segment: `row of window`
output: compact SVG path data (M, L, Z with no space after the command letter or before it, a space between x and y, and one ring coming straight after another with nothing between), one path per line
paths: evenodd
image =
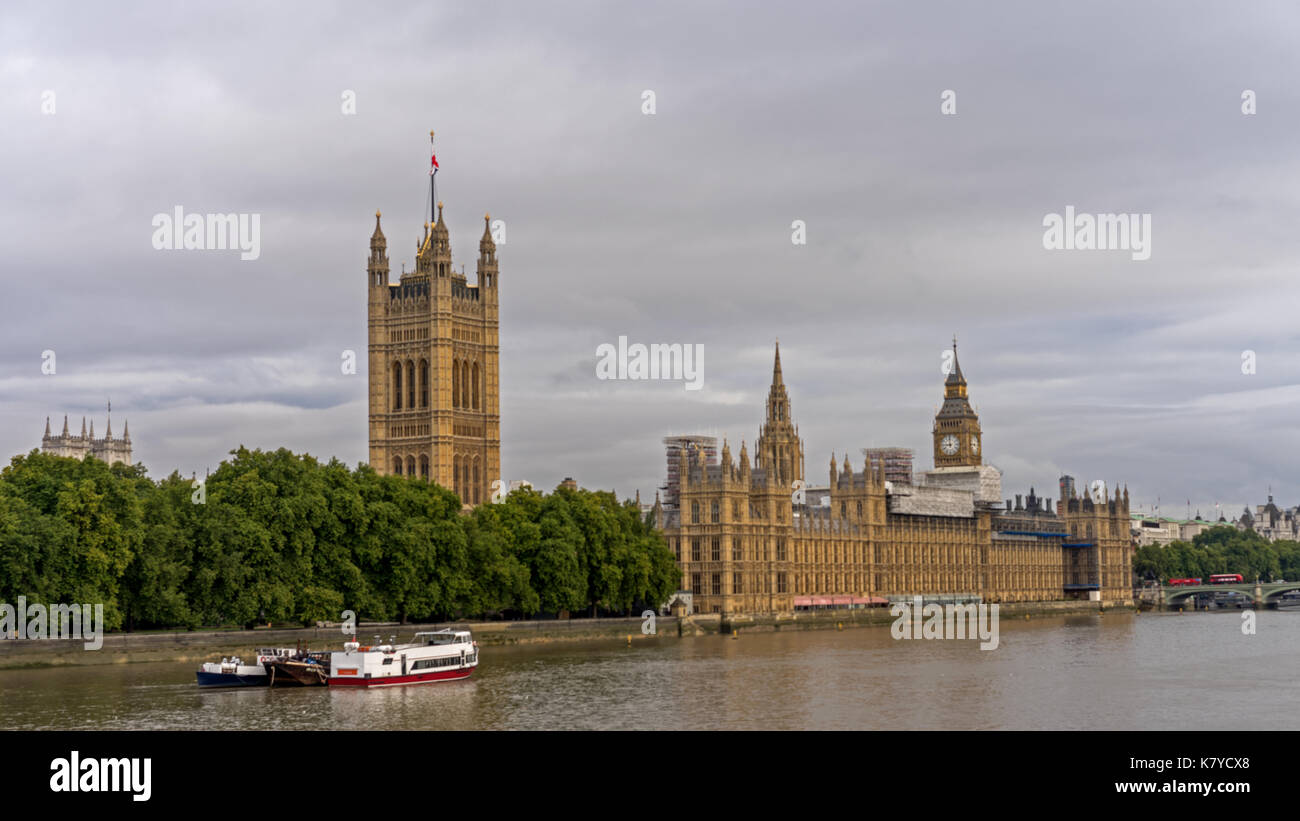
M442 668L459 666L461 662L461 657L457 656L447 656L435 658L418 660L413 662L409 669L413 671L417 670ZM465 655L465 660L466 664L473 663L476 659L476 652Z
M399 438L422 436L428 436L431 430L431 426L427 424L410 424L406 425L396 425L389 428L392 437Z
M393 462L393 475L415 477L417 473L417 462L415 456L408 456L404 458L400 456L395 456ZM429 480L429 457L425 455L420 455L418 465L418 474L421 479Z
M721 561L722 554L720 537L711 537L709 544L709 555L711 561ZM702 561L701 538L691 538L691 561ZM732 539L731 561L743 561L742 543L740 539ZM786 561L787 557L786 539L778 538L776 546L776 561ZM680 539L672 539L674 553L679 562L682 558L680 544ZM763 541L762 548L762 558L755 560L770 561L769 550L769 545Z
M429 362L421 358L417 366L414 360L398 361L392 364L391 385L394 411L429 407ZM454 408L480 409L482 403L481 394L481 372L477 362L455 359L452 368L452 403Z
M944 531L961 531L970 529L969 523L955 521L942 517L913 517L927 521L917 523L929 528ZM702 524L702 509L699 501L691 501L691 524ZM709 523L721 523L720 503L713 500L710 504ZM732 520L740 520L742 516L742 503L738 500L732 500ZM750 518L763 519L763 509L750 503L749 512ZM849 509L845 500L840 500L839 510L841 518L847 518ZM859 518L864 516L865 510L863 502L859 499L855 504L855 512ZM776 521L783 521L783 507L778 505L776 513ZM1086 527L1086 535L1089 539L1093 538L1093 526L1089 523Z
M481 484L479 457L453 456L453 490L462 501L470 504L477 505L481 503Z
M391 342L400 342L421 340L429 338L429 328L411 328L409 329L396 329L390 330L389 338Z
M875 552L874 564L937 564L995 566L1004 564L1060 566L1060 553L1038 545L1000 545L987 560L979 559L971 547L947 546L929 546L921 547L879 545ZM794 561L818 564L860 563L867 562L868 546L860 544L833 544L808 546L794 551ZM693 562L723 560L722 537L690 538L689 560ZM743 539L731 536L730 558L734 563L745 560ZM752 559L756 561L771 561L770 543L759 538ZM777 538L775 546L775 561L786 561L788 552L785 538ZM671 542L675 557L682 561L681 538L672 538Z
M479 457L460 456L456 454L453 458L453 491L464 502L475 505L481 504L482 499L482 480ZM430 478L429 455L421 455L417 461L416 456L394 456L392 475L413 477L417 477L417 464L419 478L427 480Z
M709 590L704 589L705 580L702 573L693 573L691 579L691 590L694 595L722 595L722 575L718 573L711 573L707 581ZM757 593L789 593L786 573L777 573L775 582L776 590L763 589L771 586L770 577L765 574L756 574L752 592ZM744 594L743 574L735 573L732 576L733 585L732 594Z
M411 359L404 363L400 361L394 363L392 369L392 382L393 410L411 409L416 408L416 364ZM419 407L428 407L429 366L427 360L419 360ZM404 384L406 388L405 397L403 388ZM403 377L404 371L406 375L404 383Z
M937 588L984 587L986 581L999 591L1057 591L1064 581L1061 574L1018 574L997 572L985 574L927 574L922 577L924 584ZM835 593L862 593L869 578L873 578L876 590L911 587L899 574L807 574L795 576L805 592L822 594ZM776 573L775 591L769 574L753 574L731 573L731 594L789 593L786 574ZM723 573L691 573L691 590L694 595L721 595L723 591ZM745 582L746 575L751 576L750 583Z
M714 501L710 503L710 523L717 523L721 522L719 502ZM691 523L696 524L701 523L701 509L699 501L692 501ZM751 503L749 507L749 517L755 519L764 519L764 509ZM740 500L733 500L732 507L732 513L733 519L740 519L742 507ZM779 504L776 509L776 521L783 522L784 518L783 507Z

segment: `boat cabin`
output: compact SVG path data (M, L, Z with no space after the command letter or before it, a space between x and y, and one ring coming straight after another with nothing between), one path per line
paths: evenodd
M471 632L467 631L453 631L449 629L438 630L440 631L418 632L414 634L414 643L418 645L440 645L463 644L472 644Z

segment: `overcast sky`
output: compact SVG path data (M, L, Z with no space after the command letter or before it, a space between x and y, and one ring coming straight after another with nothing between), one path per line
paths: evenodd
M422 230L430 128L435 130L454 261L472 274L485 210L507 225L501 260L502 473L548 490L569 474L586 486L651 497L664 478L663 435L704 431L751 444L759 431L777 337L811 481L824 481L831 452L860 468L862 446L913 446L919 470L932 467L930 425L942 394L941 353L954 336L984 432L985 460L1004 470L1004 494L1054 491L1059 474L1127 483L1135 503L1173 516L1263 503L1270 484L1279 505L1300 504L1300 334L1297 330L1300 94L1300 11L1293 3L1169 3L627 4L57 4L6 4L0 18L0 190L4 190L0 343L0 454L38 448L46 418L93 416L99 434L110 397L115 434L129 417L136 456L155 477L214 468L232 447L289 448L354 464L367 458L365 261L376 208L382 210L395 280ZM596 347L618 339L705 346L704 387L596 379ZM1151 214L1151 259L1120 251L1044 250L1043 218L1072 204L1078 212ZM152 218L180 206L187 212L260 214L262 253L154 250ZM359 373L341 374L343 350L359 351ZM42 375L42 351L56 351L57 374ZM940 113L945 89L956 92L956 115ZM807 224L807 244L790 242L794 220ZM1241 113L1245 89L1256 93L1257 114ZM1242 374L1244 350L1256 352L1256 373ZM644 90L655 92L655 114L642 114ZM341 111L347 90L355 93L355 115Z

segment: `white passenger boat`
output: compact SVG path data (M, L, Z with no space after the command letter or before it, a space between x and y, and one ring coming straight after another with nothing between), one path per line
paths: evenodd
M357 642L346 642L343 651L331 653L328 685L333 686L379 687L447 681L468 678L478 664L478 648L469 631L444 630L430 632L417 632L411 644L387 644L375 646L362 646Z

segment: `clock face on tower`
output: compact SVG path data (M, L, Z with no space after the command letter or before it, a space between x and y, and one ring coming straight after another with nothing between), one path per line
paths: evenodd
M971 435L970 445L972 454L977 455L979 454L979 438L975 435Z
M945 455L951 456L957 453L959 446L958 438L954 435L950 434L944 437L940 443L940 448Z

